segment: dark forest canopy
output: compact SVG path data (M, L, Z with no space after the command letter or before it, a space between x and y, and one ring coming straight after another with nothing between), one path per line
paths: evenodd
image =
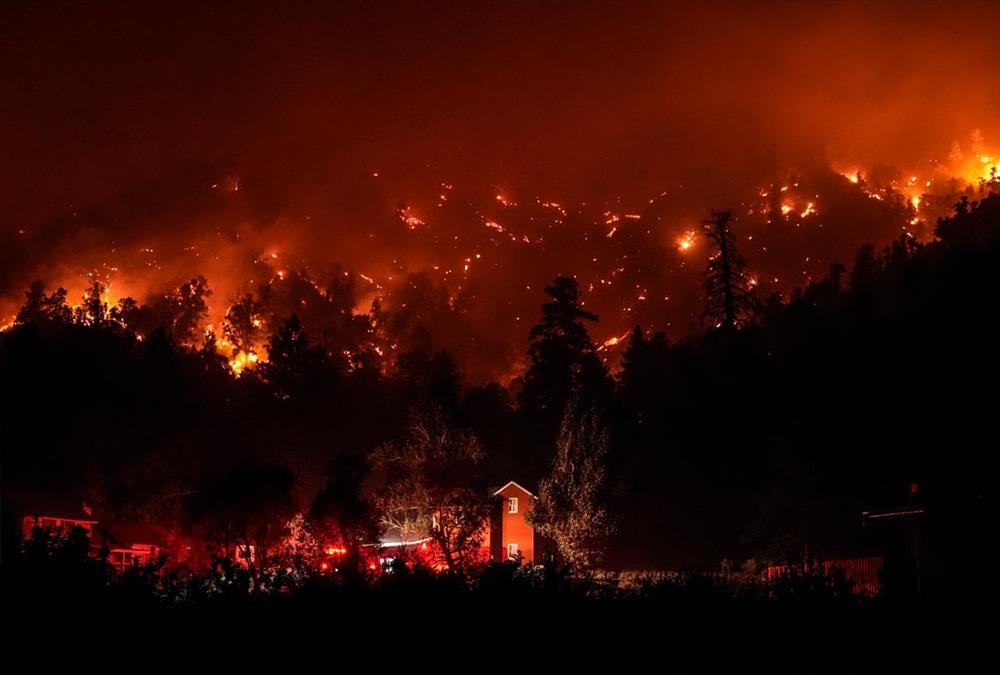
M571 396L599 406L610 428L610 501L619 530L607 562L615 566L716 564L721 558L776 560L795 555L805 545L839 555L862 509L901 503L912 486L951 509L996 502L991 443L999 366L992 312L1000 295L1000 195L960 204L952 217L939 222L937 241L924 245L904 236L880 252L863 246L850 270L833 264L827 277L786 298L768 297L738 330L714 330L676 342L653 326L635 329L614 378L598 357L587 329L596 318L577 305L581 293L572 279L555 279L532 337L528 375L510 384L467 387L449 354L418 346L384 361L374 350L340 348L365 340L344 309L331 306L330 332L312 331L309 316L285 315L269 339L269 364L235 379L215 351L212 334L198 347L181 346L210 289L205 279L192 279L156 307L141 305L102 306L98 287L74 314L58 290L30 287L16 326L0 334L3 495L40 488L85 493L108 512L136 520L176 518L172 497L250 460L287 467L296 478L299 504L307 504L327 480L326 469L340 457L364 458L381 445L404 438L409 413L416 403L434 402L456 427L472 430L484 449L489 480L537 483L552 462L559 419ZM234 316L233 332L253 324Z

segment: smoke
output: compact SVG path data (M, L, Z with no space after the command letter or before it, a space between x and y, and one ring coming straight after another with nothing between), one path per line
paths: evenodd
M994 70L996 3L675 4L593 2L570 5L434 5L299 4L280 13L239 4L151 8L130 3L17 5L3 9L0 198L0 307L7 316L32 278L67 286L77 298L93 273L110 279L115 294L145 298L201 272L213 286L213 321L219 322L229 300L252 289L262 257L273 270L308 270L316 279L338 264L371 278L358 311L380 295L387 311L408 310L410 324L425 324L435 347L453 350L474 381L515 372L547 281L559 273L578 276L588 304L603 317L593 335L600 343L639 322L680 337L699 326L703 245L681 254L674 244L713 207L734 208L746 255L769 290L787 291L820 275L834 259L847 263L862 242L883 244L909 227L911 215L869 198L836 172L887 164L899 173L932 174L931 160L949 161L956 140L965 162L1000 137L1000 83ZM794 217L767 224L759 203L772 185L790 187ZM399 216L403 209L423 222L411 229ZM429 290L427 283L445 290L444 306ZM815 201L816 215L794 218ZM980 148L967 134L981 129Z

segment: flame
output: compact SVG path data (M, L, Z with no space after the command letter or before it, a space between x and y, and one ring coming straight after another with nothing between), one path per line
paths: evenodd
M695 245L697 234L695 230L688 230L676 239L676 248L682 253L686 253Z
M618 345L628 337L630 331L625 331L621 336L613 336L604 341L601 345L597 347L597 351L600 352L614 347Z
M592 301L603 314L610 300L619 318L648 323L675 288L656 289L644 275L651 266L649 259L639 261L630 246L645 236L664 236L657 225L661 217L653 210L636 213L636 206L619 197L614 203L595 205L551 201L536 195L523 211L495 185L471 217L472 227L457 233L430 225L408 205L396 209L396 216L418 242L432 242L437 248L432 256L419 247L388 260L365 260L371 274L354 271L363 287L357 311L364 313L373 301L392 296L399 282L412 272L431 272L436 282L448 283L448 306L454 308L461 293L470 291L473 274L484 285L495 281L494 273L524 272L523 268L501 272L501 266L536 260L532 250L542 253L551 241L577 248L585 267L571 270L587 277L580 286L596 295ZM944 199L984 180L996 181L998 151L986 148L980 140L970 150L954 152L946 161L910 168L878 186L870 181L879 171L867 173L856 164L843 165L841 189L890 205L909 209L904 220L912 225L935 222L939 210L954 202ZM219 327L233 293L291 286L305 260L292 241L265 240L253 246L255 271L242 277L234 260L219 261L224 252L200 239L183 248L185 261L195 261L214 288L209 317ZM157 257L171 254L172 246L160 241L138 242L115 254L95 273L80 273L82 269L92 269L92 259L71 268L69 279L47 280L49 291L62 284L78 307L85 289L96 278L106 285L101 297L110 307L126 296L146 303L151 291L162 292L154 270L161 270ZM795 227L818 227L835 206L822 195L807 191L791 178L761 186L747 185L744 194L755 201L745 206L762 221L775 209L793 218ZM266 345L259 342L238 350L217 331L216 344L236 377L267 361ZM783 227L760 231L753 219L739 233L740 240L750 242L746 251L749 260L775 246L774 237L784 237ZM667 231L664 243L684 255L696 248L699 229L683 230ZM383 335L384 325L371 329L379 341L368 349L390 360L397 349L396 337ZM451 183L434 181L432 196L459 203ZM252 326L265 336L270 330L271 313L251 319ZM521 322L526 308L514 297L507 303L515 323ZM9 330L15 320L4 321L11 307L0 305L0 331ZM626 336L610 336L599 349L614 348ZM527 291L538 286L534 274L525 276ZM776 269L761 269L760 274L770 282ZM914 227L914 236L932 236L928 230ZM492 251L482 265L479 250ZM385 215L395 224L391 206ZM676 259L669 260L677 267L686 267ZM612 322L609 332L622 328ZM697 274L696 265L684 273ZM137 267L146 280L132 271ZM199 344L185 344L195 350Z
M413 213L411 207L407 206L398 210L398 214L400 219L410 230L414 230L426 224L424 220L423 220Z
M241 352L231 358L227 363L235 376L239 377L246 369L256 367L261 360L255 351Z
M929 162L927 166L907 172L902 179L892 180L886 185L863 184L861 188L869 198L879 201L892 200L899 194L918 215L909 221L914 225L922 219L930 221L945 215L956 194L988 184L992 187L1000 185L1000 180L995 153L986 151L983 136L979 130L974 130L970 135L970 153L963 152L961 142L953 141L947 160ZM865 174L859 169L853 166L839 172L852 183L861 185ZM928 196L938 196L944 199L927 199Z

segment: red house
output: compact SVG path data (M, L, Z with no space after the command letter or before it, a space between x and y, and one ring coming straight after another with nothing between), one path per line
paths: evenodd
M526 564L541 563L545 550L544 543L526 519L537 498L533 493L515 481L510 481L499 488L491 491L493 508L483 536L481 553L483 561L490 560L496 561L519 560ZM397 528L389 528L382 536L379 543L367 545L382 552L378 560L383 569L391 562L396 553L419 558L433 550L434 545L430 537L413 531L406 536Z
M52 537L67 537L75 527L81 527L92 539L94 530L98 522L93 516L93 511L86 501L68 501L64 499L46 496L42 499L33 499L35 505L31 508L23 510L25 514L22 521L22 534L25 539L32 538L35 527L40 528ZM44 506L38 505L44 502Z
M122 572L130 568L154 563L160 557L162 542L166 541L166 534L159 525L140 523L115 523L99 528L101 532L101 542L108 555L108 562L117 570Z
M537 498L533 493L514 481L510 481L492 493L496 504L488 537L489 541L491 558L496 561L502 561L520 558L526 564L538 563L542 561L543 547L536 536L534 528L525 520Z
M50 496L40 499L34 499L35 506L28 509L22 520L22 536L26 539L32 538L35 528L40 528L50 536L59 538L68 536L76 526L83 529L91 542L90 556L98 557L102 551L108 555L107 560L117 571L124 571L128 568L154 562L160 554L165 534L160 526L134 523L102 523L94 517L93 510L86 501L72 502Z

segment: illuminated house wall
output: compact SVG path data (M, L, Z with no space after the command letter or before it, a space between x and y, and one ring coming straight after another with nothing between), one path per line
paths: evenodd
M68 536L74 527L79 527L86 531L87 535L91 536L97 521L78 517L68 517L61 515L28 515L23 518L22 534L25 539L30 539L33 535L34 528L39 527L54 536Z
M494 493L499 513L494 519L494 525L491 529L491 553L494 560L503 561L520 554L524 563L528 564L541 561L536 559L535 530L527 521L526 516L533 504L535 496L525 488L512 480Z
M104 524L93 518L89 507L85 505L81 508L68 509L60 507L37 509L32 514L24 516L22 522L22 536L26 539L32 539L36 526L54 537L67 537L76 526L82 528L91 541L91 555L97 557L104 548L109 564L119 571L154 562L161 552L160 542L165 538L162 529L154 525L127 523Z

